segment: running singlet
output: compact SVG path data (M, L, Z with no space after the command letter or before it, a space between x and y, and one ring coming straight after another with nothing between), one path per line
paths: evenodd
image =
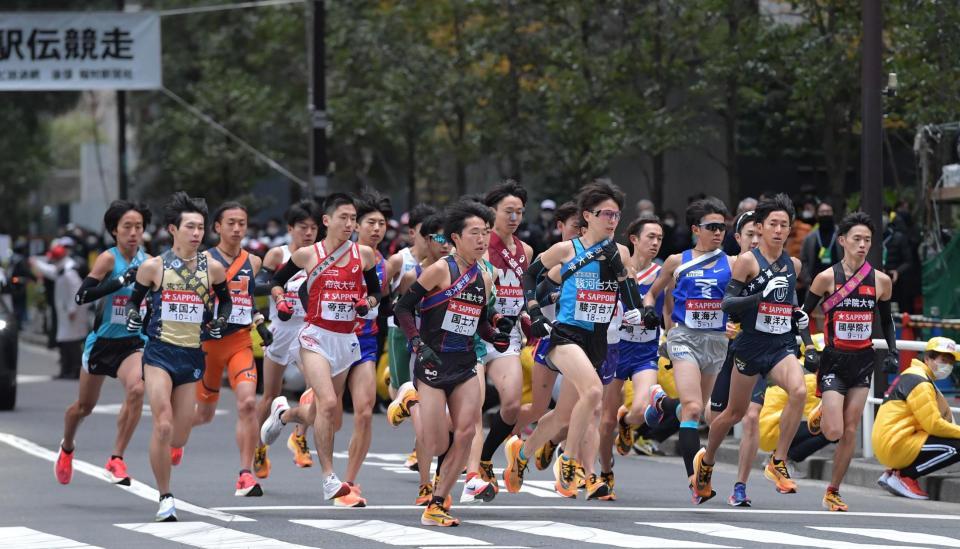
M453 256L446 256L440 261L447 261L452 286L445 289L436 291L424 297L420 305L421 325L420 331L423 341L436 351L442 353L474 351L474 339L487 297L485 285L479 265L475 265L462 275Z
M355 303L366 297L366 289L363 281L362 260L358 246L353 242L344 256L349 258L346 266L331 265L318 275L315 281L305 289L302 285L300 289L301 296L306 294L306 313L305 321L332 332L348 334L354 333L356 325L356 316ZM314 270L320 267L328 253L321 242L313 245L318 262Z
M357 326L356 333L359 336L368 336L378 334L379 330L377 320L380 305L378 302L377 306L370 309L367 315L363 316ZM379 251L375 250L376 264L376 271L381 287L386 287L386 262Z
M132 334L126 329L126 306L133 289L128 285L104 297L97 303L94 329L90 336L99 339L123 339L133 337L143 337L142 335ZM129 263L115 246L106 251L114 256L114 268L108 277L119 278L131 267L138 267L148 258L140 248ZM140 311L142 317L146 316L146 303L142 303Z
M875 279L875 271L872 267L861 284L850 295L825 314L824 329L825 345L839 350L856 351L872 347L872 331L874 315L877 299L877 291ZM834 278L835 291L839 290L847 281L841 263L837 263L832 266Z
M198 252L196 271L190 274L181 259L171 251L167 251L161 256L163 263L163 270L160 288L150 292L150 315L146 336L164 343L186 348L200 348L204 325L212 319L212 309L214 297L210 292L210 285L206 254ZM189 273L184 279L183 273Z
M774 264L769 263L757 247L751 251L757 261L761 272L745 286L744 295L752 295L762 292L767 283L774 278L786 278L788 286L773 291L761 300L757 306L743 312L740 317L742 331L747 334L763 334L779 336L786 334L790 339L795 336L791 333L796 281L796 274L792 259L784 250Z
M647 329L642 324L638 325L630 325L625 323L620 326L620 337L622 341L627 341L637 343L653 343L659 346L659 340L660 328ZM636 278L641 295L646 296L655 281L659 276L662 270L662 266L653 262L650 266L637 273ZM664 293L662 292L656 297L655 311L662 311L664 302Z
M512 235L515 252L511 253L498 235L492 231L490 238L488 255L496 274L495 280L496 298L494 303L496 312L505 316L514 317L519 315L523 307L523 297L522 278L529 266L529 260L525 254L522 242L516 236Z
M561 282L559 298L557 304L557 321L562 324L578 327L587 331L605 332L617 305L619 285L616 277L605 261L592 260ZM571 241L574 248L575 258L561 266L561 278L567 272L573 269L580 259L591 250L598 251L601 243L595 245L589 250L585 250L579 238L575 238Z
M272 322L279 322L288 323L294 325L302 323L305 316L305 312L302 301L299 296L299 289L306 280L307 276L305 270L300 270L288 280L284 287L284 298L292 307L293 312L292 317L288 320L284 321L278 318L275 301L269 298L270 316ZM282 255L282 262L278 265L277 270L281 269L290 259L291 255L288 244L281 247Z
M237 271L228 280L228 286L231 295L232 307L227 327L221 332L225 336L242 329L249 329L252 322L253 296L255 282L252 265L247 252L241 251L244 263L235 266L223 256L217 248L212 248L210 252L211 256L223 265L228 275L233 271Z
M675 323L684 325L691 329L719 331L724 331L727 318L721 307L724 291L731 277L730 265L723 253L716 253L716 260L699 261L703 256L694 259L692 250L685 250L681 256L681 265L676 272L676 283L673 293L674 305L671 317ZM703 267L710 262L715 264L709 268ZM687 263L691 266L684 268Z

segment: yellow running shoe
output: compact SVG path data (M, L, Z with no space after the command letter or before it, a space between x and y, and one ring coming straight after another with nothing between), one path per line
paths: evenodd
M821 424L822 418L822 401L816 405L816 407L809 413L807 420L807 427L811 434L815 436L820 434L822 430Z
M389 404L387 412L387 419L391 426L396 427L400 425L404 420L410 416L410 407L414 404L418 402L418 394L412 382L405 382L398 390L396 398Z
M268 446L264 445L258 445L256 449L253 463L254 469L254 473L257 478L263 479L268 478L271 470L271 466L269 458L267 456L267 452Z
M842 499L838 491L831 491L829 488L825 493L822 502L823 508L829 511L836 512L848 512L848 507Z
M558 459L555 468L555 474L556 478L555 489L561 496L569 498L576 498L578 491L577 467L579 465L575 459L570 458L565 455L561 455Z
M629 411L625 406L620 406L617 413L618 431L615 441L615 446L618 453L622 456L628 455L633 445L633 427L625 422L625 417Z
M295 455L293 459L297 467L304 468L310 467L314 464L312 458L305 435L297 435L294 431L288 439L287 444L288 449Z
M591 474L587 479L585 484L586 498L587 500L598 499L598 500L603 499L609 494L609 487L602 479L595 474Z
M535 451L535 465L538 470L546 470L551 464L558 445L548 440L548 442Z
M600 479L607 485L608 489L608 493L605 497L598 498L605 501L616 501L616 495L614 489L615 481L614 477L614 473L615 472L611 471L606 473L601 472Z
M587 481L584 467L577 461L576 478L576 484L579 489L586 489L586 481Z
M504 450L507 461L507 465L504 471L504 481L509 492L514 493L518 493L523 485L523 477L524 473L527 468L527 460L520 457L520 453L523 446L523 442L518 436L514 435L505 443Z
M697 496L701 498L710 498L713 491L711 485L713 465L709 465L704 462L704 458L706 450L702 447L695 456L693 465L694 469L694 488Z
M436 503L430 503L424 511L421 517L421 525L426 526L451 527L459 526L460 520L450 515L447 509Z
M764 469L764 477L775 483L775 487L778 493L785 494L796 493L796 482L791 478L785 461L776 461L771 453L771 455Z
M498 493L499 489L499 482L494 471L492 461L480 461L480 469L479 473L483 481L490 483L494 487L494 491Z
M433 494L433 486L430 482L426 484L420 484L418 495L415 501L415 505L422 506L429 504Z
M417 457L416 450L415 450L408 455L405 460L404 465L407 469L414 471L418 471L418 462Z

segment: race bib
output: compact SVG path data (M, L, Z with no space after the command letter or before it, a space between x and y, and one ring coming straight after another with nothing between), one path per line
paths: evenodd
M232 304L231 313L228 319L228 323L240 325L248 325L252 323L252 314L253 300L251 295L231 295L231 300Z
M112 324L125 325L127 321L125 309L130 297L126 295L116 295L112 297L110 323ZM141 318L145 317L147 313L146 301L142 301L140 307L140 312Z
M835 313L834 322L834 333L836 338L849 341L863 341L868 339L872 336L873 311L861 312L839 311Z
M202 323L204 310L204 304L202 299L196 292L179 290L164 290L161 295L161 321L172 321L198 324Z
M577 290L577 292L574 316L575 320L602 324L609 323L615 311L617 304L617 293L609 291L584 289Z
M757 331L775 335L784 334L791 330L791 323L793 311L792 305L785 304L761 302L758 311L755 327Z
M321 318L325 320L334 321L341 321L346 322L355 320L356 316L356 312L353 301L345 301L341 299L323 299L322 305Z
M626 341L642 343L646 343L654 341L657 336L657 328L648 329L643 326L637 326L626 324L622 324L620 329L621 333L621 339Z
M292 307L293 312L291 316L301 318L307 316L299 295L300 288L306 279L306 275L301 271L287 282L286 287L286 291L284 294L284 298Z
M473 336L476 332L482 309L481 305L469 303L455 299L451 299L448 303L444 316L441 328L449 332L466 336Z
M497 285L496 289L495 310L499 313L506 316L518 316L522 310L523 298L523 291L521 287L515 286L507 286Z
M721 310L721 301L712 299L689 299L686 301L684 322L687 327L697 329L722 329L724 326L723 314Z

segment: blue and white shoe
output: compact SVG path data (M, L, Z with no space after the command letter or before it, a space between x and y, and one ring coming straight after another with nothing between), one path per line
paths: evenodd
M167 496L160 499L159 507L155 519L156 522L175 522L178 520L175 507L173 496Z
M647 405L644 410L644 420L647 426L651 428L655 428L659 426L664 416L663 412L659 410L655 407L650 405Z
M728 505L735 507L751 507L752 503L746 494L746 484L738 482L735 483L732 495L728 498Z

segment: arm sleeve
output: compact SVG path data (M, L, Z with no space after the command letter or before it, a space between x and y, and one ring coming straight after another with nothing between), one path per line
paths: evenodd
M811 291L808 291L803 304L803 309L808 315L814 311L815 311L821 300L822 296L816 294Z
M75 300L76 304L81 305L95 301L116 291L122 288L122 284L118 278L114 277L107 278L102 281L88 276L82 282L79 289L75 295Z
M524 274L523 281L523 287L525 302L536 301L537 286L540 278L545 271L545 268L538 256L530 265Z
M232 311L232 302L228 286L226 281L213 285L213 289L218 301L217 318L228 319Z
M371 268L363 271L363 275L367 288L368 296L372 296L376 299L378 304L382 301L382 292L378 275L375 267Z
M490 318L487 308L483 308L479 318L477 332L481 339L492 343L495 332L494 328L489 320Z
M642 297L638 285L635 279L629 276L622 284L623 300L624 304L629 309L643 309Z
M273 287L272 278L274 275L274 271L263 266L258 273L255 280L254 296L269 296Z
M535 300L540 304L551 304L551 294L556 291L559 285L549 278L549 276L544 276L542 281L537 286Z
M895 352L897 352L895 327L892 315L890 301L878 301L878 308L880 316L879 320L881 328L889 350Z
M732 313L736 314L741 313L757 305L760 301L761 294L759 292L755 294L747 296L740 296L745 286L744 282L731 278L725 290L725 293L721 305L722 310L728 314Z
M394 312L397 325L404 333L409 340L420 336L419 331L416 326L413 313L414 309L417 305L427 293L426 289L417 280L411 287L400 299L397 303Z
M272 287L283 287L298 271L303 270L292 262L294 261L287 261L282 268L275 272L272 279Z
M130 297L127 302L126 309L127 315L131 310L135 311L139 311L140 304L148 292L149 288L139 282L135 282L133 290Z
M911 411L923 430L930 435L946 438L960 438L960 427L944 420L940 414L936 396L936 392L932 384L923 382L917 385L908 395L906 401Z

